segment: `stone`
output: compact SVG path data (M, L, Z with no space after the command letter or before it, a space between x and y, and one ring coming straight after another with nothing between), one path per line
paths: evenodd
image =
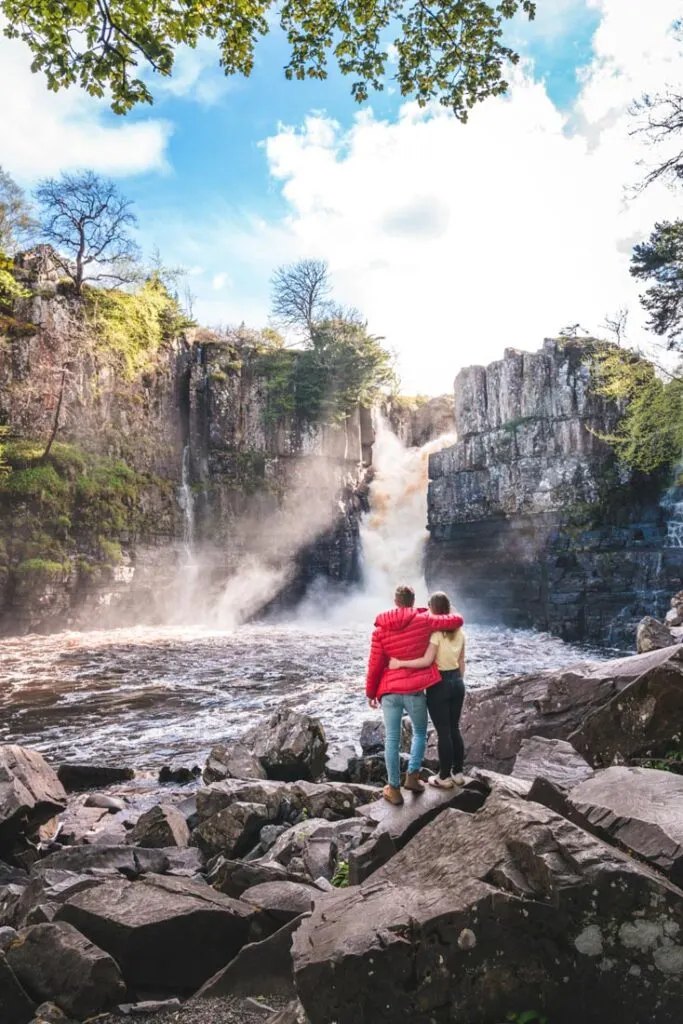
M125 1016L146 1016L179 1008L181 1004L179 999L175 998L161 1000L145 1000L134 1003L120 1004L117 1010Z
M20 885L16 883L10 883L4 886L0 886L0 926L16 927L20 922L20 910L25 889L25 885Z
M290 790L285 784L266 780L240 780L226 779L199 790L196 795L196 818L199 824L213 817L236 802L266 806L268 820L275 822L281 815L285 805L291 807Z
M0 886L13 883L26 884L27 877L27 873L24 869L4 863L3 861L0 861Z
M264 940L246 945L229 964L209 979L195 995L195 999L211 998L219 996L254 996L288 998L295 997L291 951L293 935L304 917L297 917L290 921Z
M309 881L305 873L297 874L275 861L265 861L261 858L248 862L220 858L213 872L209 874L209 881L216 890L234 898L238 898L248 889L266 882L279 881L287 881L304 882Z
M161 768L158 775L158 782L161 784L166 784L187 785L193 783L201 774L201 769L197 764L190 768L183 766L172 766L166 765Z
M28 884L23 893L17 913L19 923L34 924L53 919L56 908L78 892L100 885L101 879L92 876L58 868L44 868L40 867L29 878ZM40 909L40 916L31 916L31 912ZM47 908L53 908L50 912Z
M192 992L236 954L245 942L254 916L253 907L218 893L208 885L181 878L149 875L139 881L129 882L122 878L107 880L95 890L79 893L60 908L56 919L67 921L116 959L128 984L134 988L178 995Z
M128 844L140 847L162 849L168 847L186 847L190 839L190 830L182 813L172 805L157 805L141 815L133 828L128 835L126 840Z
M59 1007L53 1002L44 1002L36 1009L34 1019L30 1024L69 1024L69 1019Z
M290 881L275 881L260 884L246 890L241 896L242 900L258 908L279 927L311 910L315 899L320 897L321 893L314 886Z
M275 713L267 723L257 725L242 737L242 741L260 761L269 779L288 781L306 780L315 782L324 772L327 748L327 741L323 727L319 720L287 708L282 708Z
M673 646L676 642L668 627L651 616L645 616L639 623L637 628L636 645L638 654Z
M4 952L0 950L0 1021L4 1024L28 1024L33 1017L35 1005L15 975L7 960Z
M260 761L251 751L245 743L237 741L229 745L217 745L211 750L202 775L203 781L207 784L231 778L243 780L252 779L263 779L267 778L266 772Z
M281 835L287 830L287 826L283 825L266 825L261 830L259 834L259 844L265 852L270 849Z
M210 856L221 854L229 858L243 856L256 843L260 829L268 822L268 811L265 804L241 802L237 801L231 804L209 818L202 821L192 833L191 842L200 848L205 855Z
M295 999L284 1008L276 1013L267 1020L266 1024L311 1024L307 1016L303 1007L298 999Z
M382 718L374 718L364 720L360 735L360 744L363 756L366 757L384 753L385 739L385 728ZM408 717L404 715L401 725L401 735L400 752L409 753L412 740L412 725Z
M38 828L66 808L67 795L55 772L40 754L16 745L0 745L0 858L11 846L13 837L20 833L30 835Z
M94 793L87 796L84 803L84 807L104 809L112 813L116 813L125 810L127 806L126 802L121 798L110 796L106 794Z
M7 960L22 985L37 1002L52 1000L67 1014L79 1018L90 1016L115 1004L125 995L126 989L118 965L112 957L95 945L68 923L61 922L32 926L7 951Z
M566 741L535 736L523 740L513 766L513 776L533 782L534 778L541 777L553 783L559 788L566 791L593 775L593 769L577 751Z
M430 1021L503 1021L514 1007L535 1007L550 1021L618 1021L622 1024L638 1024L650 1020L666 1024L679 1022L683 976L683 893L659 875L540 805L495 791L475 815L448 808L363 884L327 898L297 929L292 943L296 989L312 1024L356 1024L360 1019L380 1024L426 1024Z
M349 882L350 886L358 885L394 856L398 849L391 835L386 831L379 831L363 843L348 853Z
M483 769L473 768L471 772L471 778L483 784L488 793L493 790L505 792L510 795L525 798L529 796L533 787L530 782L512 775L505 775Z
M59 906L57 903L47 902L33 906L26 914L23 923L23 927L28 927L33 925L49 923L53 921Z
M173 847L164 849L163 852L168 861L167 874L184 877L196 877L204 872L206 864L206 859L202 851L195 847L189 847L181 848Z
M98 875L119 873L131 879L148 872L162 874L168 870L169 862L164 850L159 850L118 846L93 846L66 847L49 855L34 866L33 872L40 873L54 869L61 869L81 874L95 873Z
M348 771L351 781L360 784L371 784L382 785L386 783L387 776L386 771L386 766L383 753L364 757L355 757L351 758L348 764Z
M328 780L338 782L351 782L350 763L356 756L355 748L351 746L347 746L338 750L332 755L327 758L325 769L325 776Z
M67 792L77 792L92 789L97 789L110 785L134 780L135 772L132 768L99 765L63 764L57 770L58 777Z
M559 671L543 672L506 681L486 689L469 691L465 703L461 726L464 738L467 764L505 774L511 772L523 740L535 736L567 740L593 766L609 764L618 753L623 759L648 755L649 750L660 756L673 747L683 716L683 668L679 648L668 649L599 663L583 662ZM632 717L635 723L628 725L627 719ZM622 725L629 726L621 736Z
M683 777L668 772L645 768L615 766L602 771L573 788L568 795L568 802L574 813L572 820L600 837L645 860L668 876L674 884L683 889Z
M13 941L18 938L19 933L13 928L8 926L0 927L0 952L4 952Z

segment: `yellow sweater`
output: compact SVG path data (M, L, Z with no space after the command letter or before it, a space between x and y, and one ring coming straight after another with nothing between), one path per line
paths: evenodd
M436 645L437 649L435 662L438 669L445 671L458 669L460 656L464 648L466 636L462 628L456 631L455 635L452 640L444 632L434 632L430 637L430 643Z

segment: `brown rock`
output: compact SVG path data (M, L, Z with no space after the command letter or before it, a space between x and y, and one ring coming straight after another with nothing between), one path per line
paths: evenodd
M299 996L312 1024L354 1024L363 1019L378 1024L425 1024L431 1021L503 1021L512 1007L533 1007L555 1024L568 1024L572 1021L674 1024L680 1020L683 973L683 893L660 876L543 807L495 791L476 815L448 808L378 872L360 886L327 898L295 932L293 947L295 979Z
M133 769L113 766L73 764L63 764L59 768L57 773L60 781L68 792L76 792L104 787L108 785L129 781L133 779L135 774Z
M512 774L516 777L532 782L537 777L545 778L561 789L566 791L593 775L593 769L577 751L566 741L535 736L523 740L516 758Z
M248 746L239 740L229 746L225 745L217 745L211 750L202 775L203 781L207 784L231 778L243 780L254 779L267 779L266 772L258 758L254 756Z
M291 949L293 935L304 917L298 917L293 919L264 940L246 945L228 965L219 971L203 985L194 998L200 999L226 995L263 997L274 996L292 999L296 994L294 984Z
M216 892L209 886L186 879L148 875L142 880L130 883L122 879L108 880L96 889L77 894L60 909L56 918L69 922L116 959L128 984L141 989L167 991L176 994L195 991L203 982L234 956L245 942L254 914L253 908Z
M257 843L259 831L268 821L268 811L265 805L258 803L235 802L204 821L192 832L191 842L202 850L205 855L210 856L221 854L228 858L243 856Z
M266 861L262 858L251 861L230 860L222 858L216 866L210 878L211 883L216 890L234 898L239 898L243 892L252 887L265 883L275 881L299 881L304 882L308 880L305 874L293 874L281 864L275 861Z
M290 708L284 708L277 711L267 723L257 725L242 737L242 741L260 762L265 770L268 778L287 781L305 780L314 782L323 775L327 749L327 742L324 730L319 720L297 712Z
M145 848L187 847L190 837L190 831L184 816L178 809L170 805L157 805L141 815L126 839L128 844Z
M278 925L278 927L310 911L316 898L321 898L321 892L313 886L289 881L273 881L254 886L243 893L241 899L262 911Z
M4 1024L27 1024L32 1020L35 1005L19 981L8 963L4 952L0 951L0 1021Z
M118 966L112 957L96 946L70 925L64 922L37 925L28 929L7 951L7 960L20 982L37 1002L52 1000L67 1014L80 1018L86 1017L115 1004L125 995L125 986Z
M0 746L0 858L3 854L3 847L7 848L13 837L19 833L30 835L40 826L65 809L67 801L66 793L56 774L39 753L15 745Z
M638 623L636 638L636 647L639 654L669 647L677 643L668 627L651 616L646 616Z

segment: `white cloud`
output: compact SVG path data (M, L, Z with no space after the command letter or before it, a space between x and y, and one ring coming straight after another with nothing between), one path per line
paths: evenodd
M32 182L37 178L86 167L115 176L123 176L166 168L165 152L172 128L166 121L155 118L116 120L108 116L106 102L93 99L77 88L56 93L48 92L43 74L34 74L30 71L31 53L21 41L7 39L0 36L0 164L23 182Z
M218 291L232 286L232 282L228 274L224 272L221 272L214 275L211 282L211 285L214 290Z
M206 106L212 106L219 102L228 91L234 87L234 80L226 76L219 66L220 56L217 41L205 38L199 40L196 47L180 46L176 53L172 77L165 78L151 72L144 75L149 87L154 95L161 96L165 94L192 100Z

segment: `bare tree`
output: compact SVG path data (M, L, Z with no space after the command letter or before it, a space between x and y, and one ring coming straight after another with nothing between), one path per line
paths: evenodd
M606 315L604 321L600 326L614 335L617 344L619 347L626 338L627 325L629 314L628 306L620 306L612 316Z
M37 226L32 214L30 204L23 190L14 180L11 175L0 167L0 250L12 256L21 245L29 244L31 237Z
M272 316L275 323L285 328L291 328L311 339L316 323L326 319L333 314L334 308L330 300L330 287L327 262L323 260L303 259L295 263L278 268L272 279Z
M559 337L564 338L569 338L574 339L578 337L580 332L590 338L590 332L585 329L580 323L567 324L559 333Z
M675 141L683 132L683 94L669 91L663 94L645 95L631 107L632 116L639 118L639 122L631 132L632 135L643 133L654 148L662 144L667 151L666 155L646 173L645 177L635 187L636 192L643 190L653 183L660 180L670 185L680 184L683 180L683 146Z
M60 427L60 418L64 397L67 378L69 371L68 365L64 364L61 370L60 382L54 418L50 435L47 444L40 461L43 462L49 457L58 432Z
M91 170L79 175L63 174L60 179L48 179L40 183L36 193L42 214L41 227L43 236L55 247L57 263L74 284L76 292L80 294L83 284L88 280L112 286L130 282L137 277L135 266L139 256L139 248L129 233L138 223L131 210L132 202L123 197L114 183L97 175Z

